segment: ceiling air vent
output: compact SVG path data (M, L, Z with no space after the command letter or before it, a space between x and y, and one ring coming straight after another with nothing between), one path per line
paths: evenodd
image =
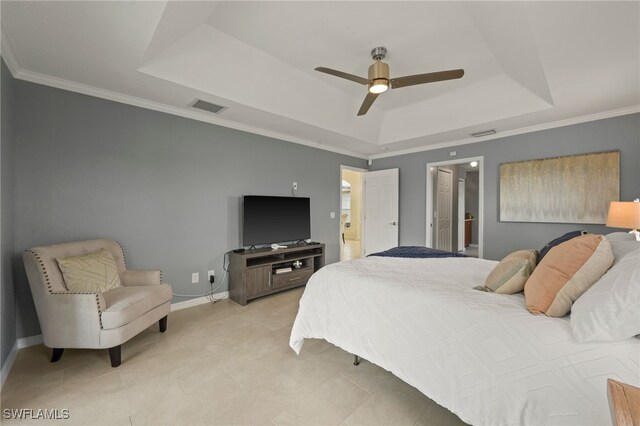
M491 135L496 134L496 130L494 129L490 129L488 130L482 131L480 132L472 133L471 136L476 137L482 137Z
M217 114L226 109L227 107L215 104L198 99L197 98L191 106L195 108L207 111L212 113Z

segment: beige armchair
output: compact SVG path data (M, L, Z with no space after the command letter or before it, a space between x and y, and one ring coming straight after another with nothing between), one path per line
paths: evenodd
M34 248L23 252L23 258L45 345L53 349L51 362L56 362L61 358L64 348L108 349L112 367L118 367L121 362L121 345L157 321L161 332L166 330L172 295L171 286L161 283L160 270L135 271L126 269L124 251L118 242L104 239L96 239ZM56 259L69 256L75 256L97 251L104 248L113 255L121 283L120 287L101 293L73 292L68 290Z

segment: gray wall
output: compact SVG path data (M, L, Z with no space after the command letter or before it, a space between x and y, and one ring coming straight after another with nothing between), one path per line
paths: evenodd
M457 150L457 158L484 156L485 175L484 190L484 258L499 259L510 252L522 248L540 248L554 237L571 230L586 229L592 232L604 233L611 232L611 228L599 225L553 224L529 223L504 223L498 221L499 163L610 150L621 150L621 200L631 200L640 195L640 113L497 139L489 141L374 160L370 170L400 168L400 243L404 245L420 245L425 243L426 163L450 160L449 151Z
M113 238L123 243L129 268L161 268L166 281L172 283L175 293L201 293L207 290L206 270L215 267L217 280L222 278L223 253L240 246L240 203L242 194L290 195L292 182L298 181L297 195L311 197L312 239L327 243L327 262L339 261L340 164L366 168L366 161L351 157L144 109L16 80L17 132L15 187L16 228L14 257L32 246L100 237ZM39 328L23 268L19 261L14 270L18 307L18 337L39 334ZM191 272L200 272L201 284L190 284ZM329 219L330 211L336 212L336 219ZM227 290L226 282L218 291Z
M478 215L479 207L479 172L475 171L466 171L465 186L465 213L469 213L473 215L475 219L472 223L472 227L471 244L478 244L478 221L479 213Z
M13 130L14 104L14 81L3 59L0 63L1 95L0 116L0 136L0 328L0 365L4 365L7 358L16 341L16 322L15 299L11 264L14 244L13 185L13 169L14 161L13 150L14 134Z

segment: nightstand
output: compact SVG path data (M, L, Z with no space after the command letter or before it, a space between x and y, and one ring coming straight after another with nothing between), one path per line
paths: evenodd
M640 388L611 379L607 380L609 404L614 425L621 426L640 426Z

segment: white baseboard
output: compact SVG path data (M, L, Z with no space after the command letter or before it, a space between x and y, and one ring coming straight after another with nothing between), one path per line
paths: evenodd
M43 336L41 334L17 339L5 362L0 371L0 390L4 384L9 374L19 350L28 347L44 343L43 342ZM174 303L171 304L171 312L183 309L208 303L210 303L209 297L204 296L180 302ZM230 293L226 292L217 293L213 296L219 300L228 298Z
M4 364L1 369L0 374L0 389L3 387L12 367L18 352L19 348L18 340L16 341L9 354Z
M210 303L209 297L205 296L191 299L182 302L172 303L171 306L171 311L177 311L183 309L208 303ZM228 291L214 294L215 298L220 300L223 299L228 299L229 295Z
M43 337L40 333L39 335L30 336L25 338L21 338L17 340L18 349L20 349L40 344L44 343L43 342Z

